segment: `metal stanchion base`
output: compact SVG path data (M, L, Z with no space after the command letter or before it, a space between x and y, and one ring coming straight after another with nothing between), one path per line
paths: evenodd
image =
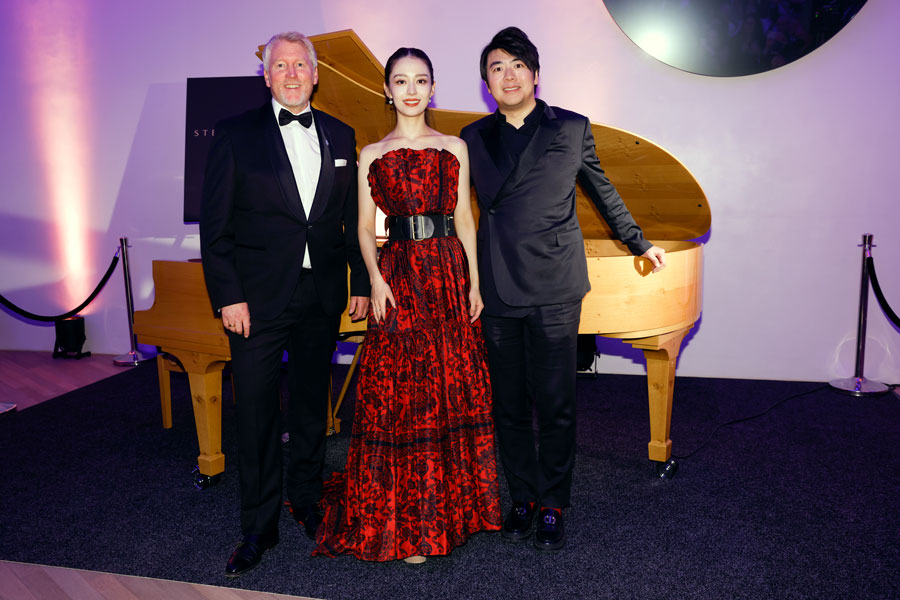
M869 380L864 377L850 377L852 378L837 379L829 382L830 386L840 392L859 397L864 396L873 396L887 393L890 389L890 387L879 382Z
M0 414L16 411L17 405L13 403L0 403Z
M119 366L136 366L142 362L153 359L158 355L155 353L151 354L145 353L135 350L123 355L115 357L113 361L114 365Z

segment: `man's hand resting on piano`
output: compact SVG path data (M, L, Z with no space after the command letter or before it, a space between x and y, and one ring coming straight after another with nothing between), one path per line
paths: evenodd
M227 331L241 335L246 338L249 336L250 328L250 318L248 304L243 302L222 307L220 311L224 327Z
M666 266L665 257L665 250L657 246L653 246L645 252L642 257L649 259L653 265L652 272L657 272L661 270Z

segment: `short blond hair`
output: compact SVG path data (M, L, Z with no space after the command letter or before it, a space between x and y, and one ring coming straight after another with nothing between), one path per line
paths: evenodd
M262 59L265 71L269 70L269 60L272 46L279 41L283 41L293 43L300 43L304 45L307 51L314 70L317 66L317 55L313 43L304 35L295 31L274 34L266 44L262 54Z

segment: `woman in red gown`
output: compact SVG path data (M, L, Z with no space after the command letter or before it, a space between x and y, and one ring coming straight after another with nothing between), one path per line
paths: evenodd
M432 63L420 49L400 48L386 63L385 92L397 115L397 127L382 140L362 149L359 163L359 239L372 283L369 321L360 361L356 410L345 470L326 482L323 503L325 514L313 554L332 556L349 553L363 560L383 561L401 559L420 563L426 556L445 555L480 530L498 530L501 525L489 378L479 316L483 307L475 257L475 226L470 204L468 158L465 142L427 127L424 114L434 90ZM375 220L377 207L390 217L391 239L376 258Z

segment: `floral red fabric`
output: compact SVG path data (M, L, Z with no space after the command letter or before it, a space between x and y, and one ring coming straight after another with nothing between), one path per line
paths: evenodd
M379 268L397 300L397 309L389 307L381 324L370 318L360 360L356 410L345 471L326 481L323 502L325 516L313 554L331 556L348 553L365 560L384 561L419 555L445 555L477 531L499 529L501 523L488 372L480 322L468 323L469 283L466 255L458 238L451 236L418 241L395 241L380 250ZM435 149L391 151L372 163L368 176L374 202L388 215L454 212L457 200L459 162L451 152Z

